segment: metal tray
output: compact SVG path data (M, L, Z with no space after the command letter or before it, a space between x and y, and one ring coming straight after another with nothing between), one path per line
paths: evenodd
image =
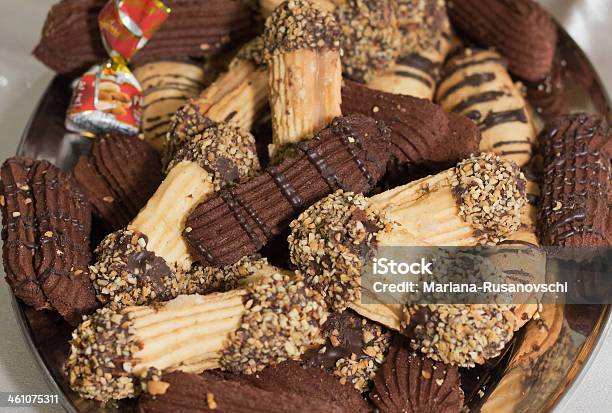
M563 327L551 348L530 366L532 371L508 370L508 361L521 342L523 334L519 333L504 355L475 371L463 372L469 386L465 396L471 411L520 412L536 412L552 410L571 390L573 385L586 374L589 361L602 345L601 337L612 328L609 305L595 306L565 306ZM67 412L104 412L133 410L134 403L129 401L103 407L97 403L82 399L69 389L66 379L62 372L62 365L68 353L71 327L55 314L47 311L34 311L13 297L13 307L21 329L45 379L53 392L58 393L61 404ZM56 76L48 87L31 118L16 153L50 161L64 169L69 169L89 146L88 140L66 132L63 126L65 111L69 101L71 79L64 76ZM610 103L606 93L592 66L584 54L564 30L559 27L558 54L568 69L567 86L571 91L571 110L594 112L610 116Z

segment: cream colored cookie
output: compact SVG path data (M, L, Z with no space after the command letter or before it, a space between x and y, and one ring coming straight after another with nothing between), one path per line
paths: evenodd
M531 158L533 144L535 140L535 129L527 111L526 104L518 86L514 84L507 71L500 55L494 51L465 49L462 53L449 60L444 66L436 95L436 99L446 111L458 113L466 116L477 123L482 133L481 150L494 153L506 159L512 160L521 166L526 164Z
M408 95L426 99L432 100L438 79L440 69L455 39L452 34L444 0L396 0L396 12L399 28L402 38L402 47L400 55L393 66L383 73L373 78L367 85L371 88L391 93Z
M189 99L198 95L204 85L204 70L196 65L188 63L163 61L145 64L134 69L134 74L140 83L143 90L142 115L142 130L146 141L150 143L155 149L161 152L165 141L165 136L169 128L173 114Z
M321 328L328 314L319 295L307 287L299 277L275 273L264 277L242 289L206 295L182 295L170 301L148 306L104 307L83 321L73 333L70 354L65 366L71 387L83 397L104 401L137 396L142 385L146 391L149 384L158 381L161 372L176 370L199 372L220 367L235 373L253 374L269 365L298 357L310 347L324 343Z

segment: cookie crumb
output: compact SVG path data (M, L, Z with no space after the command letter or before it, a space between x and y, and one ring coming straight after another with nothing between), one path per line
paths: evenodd
M160 395L165 394L170 384L166 382L160 381L151 381L146 384L147 391L148 393L152 395Z
M209 392L208 392L206 396L207 402L209 409L214 410L218 408L218 404L216 402L214 398L214 394Z

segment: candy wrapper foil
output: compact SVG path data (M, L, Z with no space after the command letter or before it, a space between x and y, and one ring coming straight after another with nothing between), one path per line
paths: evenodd
M160 0L115 0L109 2L100 12L98 19L102 39L107 51L112 58L120 57L129 62L137 51L141 49L168 17L170 11Z
M170 10L159 0L110 0L100 12L98 20L103 41L111 59L103 64L93 66L79 79L74 88L71 103L67 111L66 124L67 129L88 136L109 132L115 132L133 135L139 132L141 117L142 90L135 76L130 72L127 63L147 42L168 17Z
M75 86L66 119L66 127L70 130L86 135L103 133L109 131L113 131L133 135L138 133L141 119L141 110L142 92L139 84L135 77L125 66L101 65L95 65L79 79Z

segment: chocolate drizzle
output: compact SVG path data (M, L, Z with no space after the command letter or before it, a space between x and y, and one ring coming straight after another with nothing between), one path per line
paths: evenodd
M97 305L93 288L90 280L88 267L90 256L89 246L91 223L91 207L74 179L48 162L21 157L13 157L4 162L0 170L1 180L0 186L2 218L3 257L6 279L16 296L37 310L48 309L55 310L70 323L78 323L82 315L93 310Z
M431 77L431 78L435 79L437 75L438 65L427 58L417 53L413 53L406 55L400 56L395 63L408 66L419 70L425 73Z
M607 246L612 245L612 225L609 212L612 205L610 194L612 175L610 160L612 156L612 135L606 120L595 115L576 114L559 117L553 120L541 134L540 139L543 146L544 164L544 178L542 192L542 204L539 213L539 234L543 245L576 247Z
M338 188L359 192L368 192L382 175L391 156L388 130L383 124L361 115L335 119L330 126L322 130L312 139L296 145L299 150L265 173L232 187L231 192L226 191L197 206L187 219L186 226L191 229L183 234L189 246L192 256L206 265L229 265L244 256L255 252L286 228L293 217L303 209Z
M528 121L525 111L522 107L518 109L510 110L506 111L494 112L493 111L489 112L483 121L479 125L481 131L484 131L498 125L505 123L513 122L517 121L523 123L527 123ZM524 141L521 143L530 143Z
M239 200L234 192L230 189L220 191L219 195L229 207L237 221L249 236L249 237L259 250L263 245L259 239L255 230L251 227L246 218L242 215L241 208L245 208L245 204ZM246 209L249 216L258 226L264 233L267 236L271 235L271 231L254 209L249 206Z
M349 129L344 131L347 133L342 135L342 141L345 145L347 151L355 162L357 166L370 185L374 186L377 182L368 169L365 163L361 158L360 160L357 150L364 150L361 139L351 136L347 136L353 131ZM351 143L356 143L358 149L355 149Z
M451 112L460 113L467 109L473 105L480 103L495 101L500 97L504 96L508 96L508 93L501 91L487 91L479 94L472 95L458 103L450 109Z
M499 64L505 66L507 61L499 57L485 57L485 58L466 61L459 63L455 63L449 64L444 66L441 73L441 80L445 80L454 74L458 71L474 66L489 63L494 63Z
M433 87L433 83L428 79L423 76L417 74L409 71L399 70L395 70L394 73L399 76L412 78L419 81L429 87Z
M476 110L472 110L472 111L467 112L463 115L472 121L476 122L481 119L482 115L480 111Z
M154 118L149 118L147 119L151 122L155 122L159 120L161 121L157 123L150 124L150 126L145 128L143 128L143 132L147 133L151 133L155 131L157 129L165 129L165 127L169 127L171 123L171 119L167 118L166 120L162 120L159 116ZM153 136L152 139L156 138L154 137L165 135L166 132L161 132Z
M474 87L480 86L495 79L496 77L495 73L491 72L485 72L481 73L477 73L467 76L462 80L454 84L447 89L437 100L442 101L449 97L450 95L467 86Z
M161 97L148 101L146 105L141 108L144 110L148 108L152 105L168 101L178 101L182 102L186 100L192 96L188 95L180 94L182 95L169 96L165 96ZM161 88L157 90L160 91L164 89L171 90L177 90L178 88L179 87L172 88L166 87L168 88Z
M320 153L318 147L314 147L307 142L302 141L296 147L305 154L307 159L313 164L321 176L327 183L331 191L334 191L341 188L339 178L334 170L330 166L325 159L322 158Z
M185 85L185 83L189 83L193 84L191 88L204 88L205 84L198 78L189 77L182 74L161 74L157 73L145 77L139 78L139 83L147 83L157 81L166 85ZM163 80L167 78L179 80L183 80L183 82L174 82L170 83Z
M501 146L516 144L528 144L528 142L526 142L523 140L510 140L506 141L501 141L494 144L491 146L494 148L503 147Z
M303 205L304 201L299 195L296 190L288 180L286 176L276 167L269 167L266 171L272 178L274 182L278 187L281 192L286 198L293 207L297 210Z
M436 98L446 110L464 115L475 122L482 134L479 150L487 152L492 152L522 165L529 162L532 151L532 143L535 139L535 130L527 115L526 104L518 87L513 81L502 64L503 60L496 51L477 49L464 49L447 63L444 71L447 75L440 84ZM499 125L509 125L503 128L494 128Z

